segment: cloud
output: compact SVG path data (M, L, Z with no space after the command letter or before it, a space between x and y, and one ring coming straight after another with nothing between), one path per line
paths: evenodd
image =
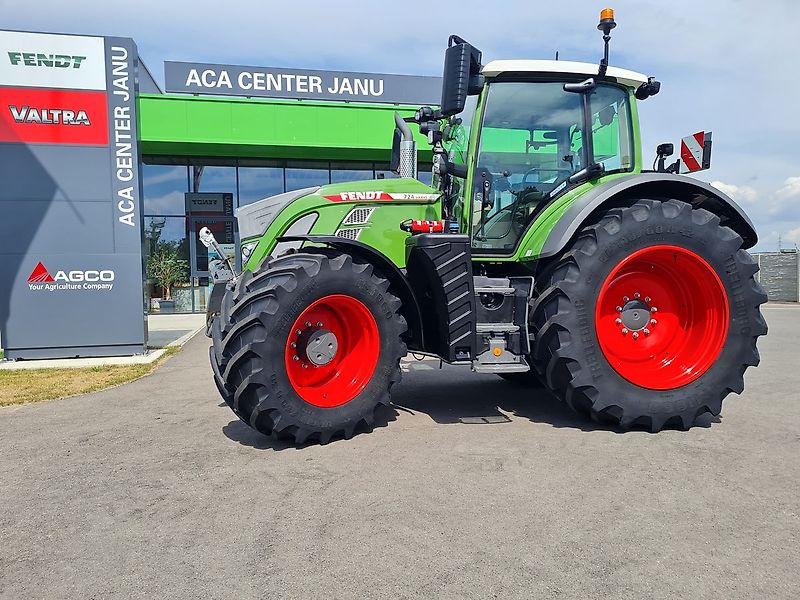
M800 226L787 232L783 237L788 241L796 244L800 244Z
M746 207L755 225L759 238L755 251L774 251L778 249L778 239L794 243L800 243L800 176L787 177L779 188L756 189L751 186L712 180L711 185L733 198L737 202Z
M800 177L788 177L784 182L783 186L775 194L780 198L787 199L792 198L796 198L800 199Z
M711 185L729 196L738 202L749 204L755 203L758 198L758 193L754 188L747 186L739 186L718 181L712 181Z

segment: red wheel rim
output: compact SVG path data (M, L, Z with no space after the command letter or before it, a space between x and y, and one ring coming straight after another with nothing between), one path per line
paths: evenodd
M290 383L301 398L314 406L330 408L341 405L355 398L366 386L374 373L378 360L380 339L377 324L372 314L364 304L355 298L344 295L330 295L316 301L306 308L294 322L286 343L285 354L286 369ZM334 335L325 339L325 346L335 347L333 356L324 356L311 350L310 340L319 341L320 335ZM320 359L329 361L319 365Z
M673 389L689 384L707 371L719 356L727 336L729 320L729 306L726 292L716 271L700 256L684 248L666 245L658 245L638 250L619 263L608 276L601 289L596 308L596 333L604 356L615 370L628 381L641 387L659 390Z

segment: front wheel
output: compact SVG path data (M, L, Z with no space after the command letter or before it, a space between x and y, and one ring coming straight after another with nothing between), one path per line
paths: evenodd
M745 368L759 364L756 340L768 330L758 307L768 299L754 277L758 267L742 246L742 238L711 213L680 201L639 200L632 207L609 210L596 225L586 227L538 287L539 296L532 311L536 334L535 365L550 388L576 411L629 428L637 424L658 431L667 425L689 428L702 413L720 414L722 400L731 392L742 393Z
M372 425L376 407L389 404L389 390L400 378L399 360L407 351L402 339L407 327L399 311L401 303L389 290L389 282L375 274L371 265L353 261L349 255L330 253L324 255L304 252L287 255L264 264L254 273L244 272L233 290L227 290L220 313L212 324L211 362L217 387L228 405L246 423L264 434L292 438L298 444L314 438L324 443L337 436L351 437L359 427L366 428Z

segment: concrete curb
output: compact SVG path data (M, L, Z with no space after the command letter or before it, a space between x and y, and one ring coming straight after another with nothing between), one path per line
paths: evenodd
M153 363L164 355L166 348L158 348L141 355L108 357L52 359L21 361L0 361L0 370L27 370L57 368L87 368L105 366L122 366L146 364ZM181 347L206 327L201 327L182 336L167 345L167 347Z

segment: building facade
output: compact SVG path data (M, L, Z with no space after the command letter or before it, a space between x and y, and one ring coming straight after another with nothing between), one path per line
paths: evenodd
M273 99L238 98L142 93L138 99L143 190L142 201L145 266L144 305L147 312L204 312L210 289L207 270L208 250L198 242L197 230L208 225L235 255L239 266L241 261L233 218L235 209L265 197L310 186L347 181L396 177L389 165L395 110L408 117L416 107L397 105ZM183 264L182 275L167 294L152 275L165 252L171 252ZM421 180L430 182L430 151L421 154ZM419 147L428 148L423 139ZM215 211L208 206L216 203Z
M437 104L442 80L433 77L171 62L164 63L164 93L139 57L135 41L127 38L0 30L0 255L0 275L5 284L0 295L0 335L7 359L115 355L146 351L148 312L204 312L210 291L208 250L198 241L197 232L207 225L240 266L241 260L235 213L238 207L275 194L319 184L396 176L388 170L396 112L407 118L421 105ZM421 179L429 181L430 151L421 151Z

